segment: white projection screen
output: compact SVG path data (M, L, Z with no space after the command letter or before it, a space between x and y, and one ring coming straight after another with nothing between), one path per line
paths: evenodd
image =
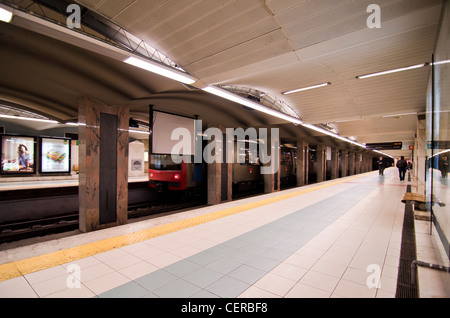
M194 155L194 144L195 120L190 118L170 114L156 111L154 111L152 140L153 154L172 154L173 147L181 142L186 145L190 141L190 147L183 147L182 153L177 151L176 154L187 155ZM171 140L172 132L178 128L185 128L189 133L188 135L184 135L178 140ZM186 140L183 138L190 138L190 140Z

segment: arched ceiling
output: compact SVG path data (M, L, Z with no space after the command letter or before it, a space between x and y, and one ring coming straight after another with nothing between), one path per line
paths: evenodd
M369 15L367 8L373 1L328 0L318 1L290 0L108 0L97 1L80 0L75 1L126 29L165 54L196 78L197 82L190 87L130 66L118 60L97 54L88 49L32 32L20 18L10 24L0 23L0 58L2 62L0 93L2 99L23 104L63 120L77 118L77 99L87 94L108 104L129 104L134 117L146 121L148 104L185 115L198 115L207 122L220 122L229 127L276 125L283 127L285 136L312 135L338 145L342 143L306 129L212 96L198 89L208 85L227 85L247 87L265 92L285 102L307 123L314 124L327 123L335 127L341 136L353 136L361 143L403 141L405 150L385 152L395 156L410 156L407 146L413 143L417 122L417 113L425 112L427 84L430 72L429 67L360 80L356 76L430 61L437 35L442 4L442 0L381 0L376 2L381 8L381 29L369 29L366 22ZM287 95L281 92L317 84L330 81L330 86ZM9 1L15 3L28 1Z

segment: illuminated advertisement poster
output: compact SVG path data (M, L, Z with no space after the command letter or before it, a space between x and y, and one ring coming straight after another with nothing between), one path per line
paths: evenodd
M70 172L70 139L63 139L41 137L41 153L41 168L40 172L44 173L53 172Z
M7 135L1 135L1 160L0 173L5 174L31 173L35 173L35 152L36 138L32 137Z

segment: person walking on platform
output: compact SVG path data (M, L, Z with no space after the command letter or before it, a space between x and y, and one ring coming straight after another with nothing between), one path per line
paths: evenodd
M441 173L441 177L443 178L447 178L447 176L449 165L447 156L443 156L441 162L441 168L440 166Z
M397 161L396 167L397 167L399 171L399 175L400 181L403 181L405 179L405 175L407 168L407 163L403 156L401 156L401 159Z
M377 162L379 166L379 175L384 175L385 163L383 159L383 157L380 157L378 161Z

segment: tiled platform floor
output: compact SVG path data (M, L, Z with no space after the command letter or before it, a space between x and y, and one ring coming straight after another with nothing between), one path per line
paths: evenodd
M0 250L0 262L5 263L28 257L60 250L157 225L189 218L193 215L204 217L205 221L193 226L51 267L0 282L0 297L180 297L272 298L335 297L391 298L395 296L404 207L401 201L408 182L399 180L395 169L387 169L383 177L373 172L227 203L105 230L82 234L39 244ZM215 211L256 203L268 198L274 202L208 221L207 216ZM281 200L276 198L289 193L296 194Z

